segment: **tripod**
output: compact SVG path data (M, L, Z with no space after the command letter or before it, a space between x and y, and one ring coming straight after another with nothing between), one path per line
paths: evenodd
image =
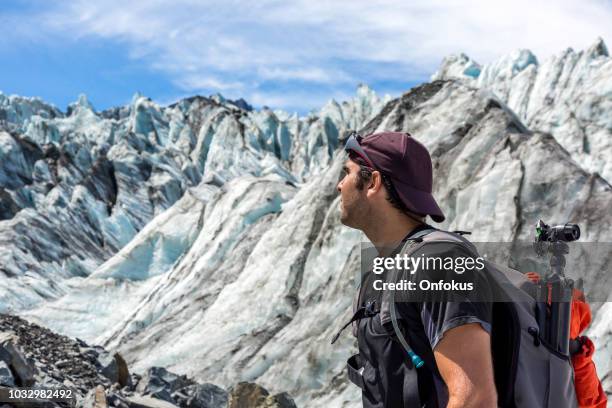
M566 263L565 255L569 253L569 247L566 243L578 239L580 235L580 230L577 224L568 224L550 227L540 220L536 227L536 241L533 246L539 257L550 253L550 271L543 280L538 283L537 292L536 318L541 329L541 337L544 342L558 352L566 356L570 355L570 327L572 294L574 286L574 281L566 277L564 271Z

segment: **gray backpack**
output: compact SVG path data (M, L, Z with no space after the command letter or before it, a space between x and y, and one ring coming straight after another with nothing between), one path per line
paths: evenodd
M495 291L507 301L493 302L492 343L492 352L499 407L532 408L573 408L578 406L574 385L573 371L570 356L560 354L554 349L543 343L540 334L540 328L535 317L536 311L535 285L520 272L505 266L485 261L485 266ZM461 246L476 257L478 253L475 246L460 234L437 230L426 230L406 242L400 253L410 255L431 242L445 242ZM390 301L383 301L380 309L381 316L387 315L391 318L397 337L411 355L411 350L398 327L395 312L395 302L392 296Z

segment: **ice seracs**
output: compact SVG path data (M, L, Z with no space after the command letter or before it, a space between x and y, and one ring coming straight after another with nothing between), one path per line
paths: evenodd
M512 109L530 130L551 133L564 148L569 151L576 162L588 172L600 174L603 178L612 183L612 163L609 159L612 155L612 61L604 40L599 37L588 49L577 52L570 48L541 62L529 50L519 50L481 67L479 72L471 68L476 64L468 57L464 55L447 57L432 79L443 79L458 78L473 86L489 90Z
M254 111L247 105L226 100L219 95L209 98L195 96L163 108L137 92L129 105L98 112L83 94L63 112L39 99L0 95L0 221L0 234L3 262L0 269L8 278L0 283L0 310L22 310L64 294L70 278L85 276L126 245L155 217L178 201L188 189L203 183L219 186L234 178L249 175L260 177L275 176L294 186L326 167L338 144L338 136L350 123L357 124L365 117L375 115L382 105L373 91L360 87L356 98L344 104L343 123L336 123L325 116L313 116L308 119L269 109ZM16 285L19 290L8 290Z

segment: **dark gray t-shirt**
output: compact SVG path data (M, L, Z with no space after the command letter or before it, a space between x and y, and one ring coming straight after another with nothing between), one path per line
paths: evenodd
M429 407L445 407L448 400L448 392L436 365L433 350L448 330L468 323L479 323L483 329L490 333L492 317L492 304L478 300L490 298L490 288L485 270L458 275L454 270L436 267L425 270L418 269L414 274L406 274L392 277L396 280L404 278L416 282L426 279L432 282L449 281L472 282L475 287L475 291L423 291L411 294L412 298L400 295L395 298L398 321L406 339L413 351L425 361L425 369L419 368L419 387L428 388L435 387L436 393L435 399L423 394L421 400ZM408 359L405 351L398 342L387 342L381 347L377 346L378 336L394 336L394 331L388 314L380 314L373 318L360 320L356 328L360 353L377 372L377 377L381 379L378 392L383 395L378 398L368 398L364 390L363 407L388 407L401 401L404 390L401 389L403 371L392 365L388 365L389 360ZM459 245L438 245L434 243L429 243L423 247L423 256L431 257L454 258L466 256L465 250ZM381 293L370 289L373 281L382 277L371 273L364 275L358 305L363 305L374 300L381 301ZM418 232L431 227L422 225L410 233L405 239L412 237ZM384 292L382 296L387 296L389 292ZM382 278L389 282L393 279Z

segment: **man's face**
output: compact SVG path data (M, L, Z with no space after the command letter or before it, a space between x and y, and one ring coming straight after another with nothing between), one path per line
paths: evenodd
M343 176L337 185L337 189L341 197L340 205L341 217L341 222L347 226L360 229L359 227L365 220L365 215L367 214L368 202L366 197L367 187L363 186L359 190L359 176L360 166L351 160L347 160L343 167Z

